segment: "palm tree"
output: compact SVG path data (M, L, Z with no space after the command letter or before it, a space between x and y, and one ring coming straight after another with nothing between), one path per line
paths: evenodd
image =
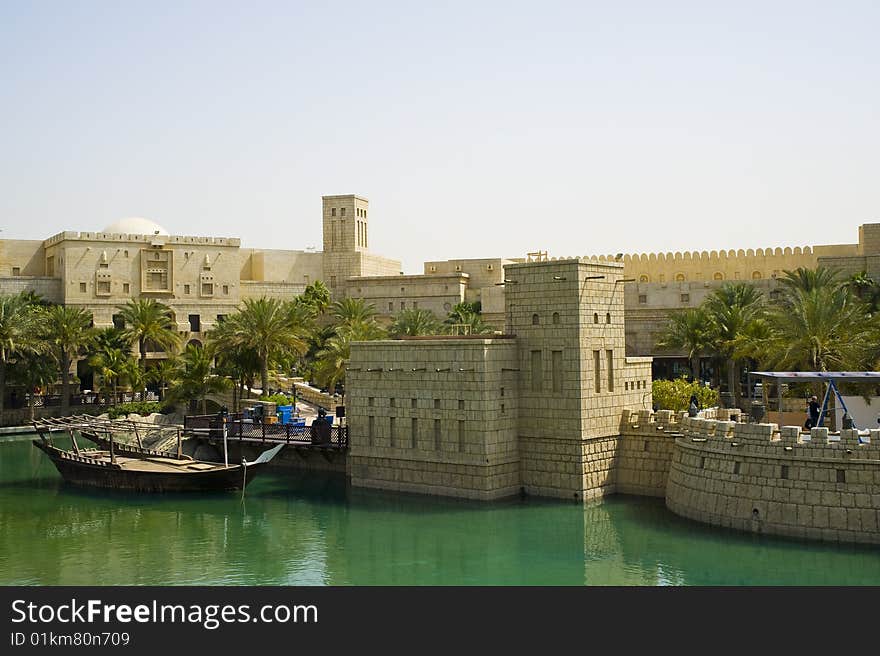
M126 374L132 362L130 351L107 344L103 344L88 358L88 365L101 376L102 382L102 388L105 383L111 386L112 390L111 404L118 403L118 386L120 381Z
M874 341L871 337L873 327L862 303L852 294L847 286L838 285L791 290L787 295L784 305L771 311L768 320L772 335L767 350L768 363L773 366L790 370L822 371L865 368Z
M385 336L385 331L373 322L357 322L341 326L335 335L326 342L323 349L317 354L316 373L317 380L332 390L337 382L344 381L345 375L345 366L350 357L351 343L357 341L369 341L379 339Z
M69 414L70 396L70 369L82 352L86 348L93 342L94 332L91 327L92 319L91 314L83 309L63 306L52 306L43 311L48 342L52 348L52 354L61 371L62 393L62 414Z
M123 333L132 345L137 343L139 352L139 365L143 371L146 365L146 347L148 343L167 351L171 351L179 346L180 340L172 315L171 309L166 305L153 299L132 299L123 306L118 307L120 316L125 322L125 328Z
M51 357L47 358L45 352L34 350L18 356L10 371L10 378L20 382L28 391L28 400L29 418L32 422L35 417L35 399L34 388L43 387L55 381L57 374L55 363Z
M467 334L485 334L493 331L483 320L480 311L480 302L473 303L462 302L455 305L452 309L444 322L448 327L450 333L457 332L463 325Z
M375 320L376 310L373 304L368 304L364 299L356 298L343 298L333 303L331 307L331 312L336 319L338 323L351 325L357 323L367 324Z
M406 336L436 335L441 334L441 324L439 320L432 311L425 309L413 309L402 310L398 313L389 329L389 334L394 337Z
M8 365L18 357L40 352L42 345L39 334L39 311L22 295L0 296L0 418L4 407L7 369Z
M147 380L156 384L159 388L159 402L165 401L165 394L170 384L174 382L178 374L179 364L176 357L171 357L159 361L155 366L151 367L147 370Z
M304 337L306 326L294 324L292 320L293 313L288 305L277 299L264 298L246 299L240 312L230 316L223 322L223 334L228 344L255 351L259 362L261 383L263 393L267 393L269 382L269 367L280 360L293 354L303 354L307 348Z
M739 358L736 350L738 338L747 331L752 321L756 319L762 307L763 295L757 288L745 283L725 283L710 294L704 302L703 306L710 320L712 349L726 361L728 391L733 394L738 405L741 397L741 391L737 383L739 379L738 372Z
M701 307L687 309L671 314L667 326L657 346L663 348L685 349L691 371L693 380L700 380L700 355L711 346L711 327L709 318L705 310Z
M300 298L307 304L313 307L316 314L323 314L331 304L331 295L329 290L322 281L316 280L307 286Z
M808 269L800 267L794 270L784 270L783 275L777 278L777 281L789 289L807 291L823 287L839 285L838 274L837 270L828 268L819 265L816 269Z
M202 414L207 414L207 395L225 390L229 386L229 382L226 378L216 375L212 369L213 358L209 350L189 343L179 359L179 367L177 381L171 389L169 396L174 399L183 401L200 400Z
M844 284L860 299L865 306L867 312L871 315L875 314L880 308L880 285L863 271L850 277Z

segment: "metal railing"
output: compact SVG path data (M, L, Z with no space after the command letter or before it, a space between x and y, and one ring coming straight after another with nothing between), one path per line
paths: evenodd
M229 414L226 424L227 438L242 441L253 441L307 445L335 449L344 449L348 447L348 426L320 424L318 419L310 426L262 422L258 419L246 419L240 414ZM223 423L221 418L216 415L188 415L184 417L184 435L223 439Z
M62 403L62 394L29 394L13 393L8 395L5 404L6 409L21 409L30 407L32 398L32 404L34 408L47 407L60 407ZM112 393L102 393L93 392L81 394L71 394L69 406L105 406L114 405ZM115 403L124 403L146 401L158 401L158 395L154 392L119 392Z

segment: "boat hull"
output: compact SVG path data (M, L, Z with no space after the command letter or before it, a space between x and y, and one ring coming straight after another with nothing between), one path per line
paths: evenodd
M129 470L109 466L105 463L89 462L87 458L78 459L54 447L35 440L34 445L46 453L66 482L79 486L154 493L203 492L241 490L263 469L263 464L255 464L244 467L237 465L205 471L160 472Z

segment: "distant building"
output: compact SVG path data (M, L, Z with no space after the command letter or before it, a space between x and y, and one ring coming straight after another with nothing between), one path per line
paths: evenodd
M323 280L335 298L358 297L373 303L381 319L387 322L402 309L430 309L442 319L459 301L480 302L485 321L501 333L510 322L505 313L504 266L531 261L554 261L544 252L531 253L525 258L480 258L425 262L422 275L402 275L400 262L371 253L369 200L353 194L322 197L323 251L242 248L237 237L172 235L155 222L139 218L124 219L98 232L63 232L43 240L0 240L0 293L34 291L52 302L84 308L93 314L95 326L112 326L116 307L132 297L157 298L171 307L179 331L189 340L203 341L205 332L238 307L243 299L259 297L293 298L316 280ZM786 268L831 266L850 274L862 271L880 280L880 224L860 225L858 244L717 251L588 257L594 262L621 261L625 283L626 353L635 356L654 355L654 377L686 371L685 354L658 350L656 344L670 311L698 305L711 291L727 281L743 281L756 286L772 298L778 291L776 279Z

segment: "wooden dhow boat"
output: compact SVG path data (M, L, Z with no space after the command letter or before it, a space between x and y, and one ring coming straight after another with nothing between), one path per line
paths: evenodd
M232 464L196 460L180 452L180 441L178 429L177 452L144 448L141 443L141 431L148 427L157 428L150 424L136 422L101 420L91 417L71 417L32 422L40 437L32 443L49 457L65 481L76 485L142 492L199 492L243 489L277 454L285 445L280 444L262 453L255 461ZM68 433L72 449L62 449L52 444L52 433ZM132 429L137 437L138 446L114 439L114 433L129 435ZM81 448L76 437L76 432L97 444L98 448Z

